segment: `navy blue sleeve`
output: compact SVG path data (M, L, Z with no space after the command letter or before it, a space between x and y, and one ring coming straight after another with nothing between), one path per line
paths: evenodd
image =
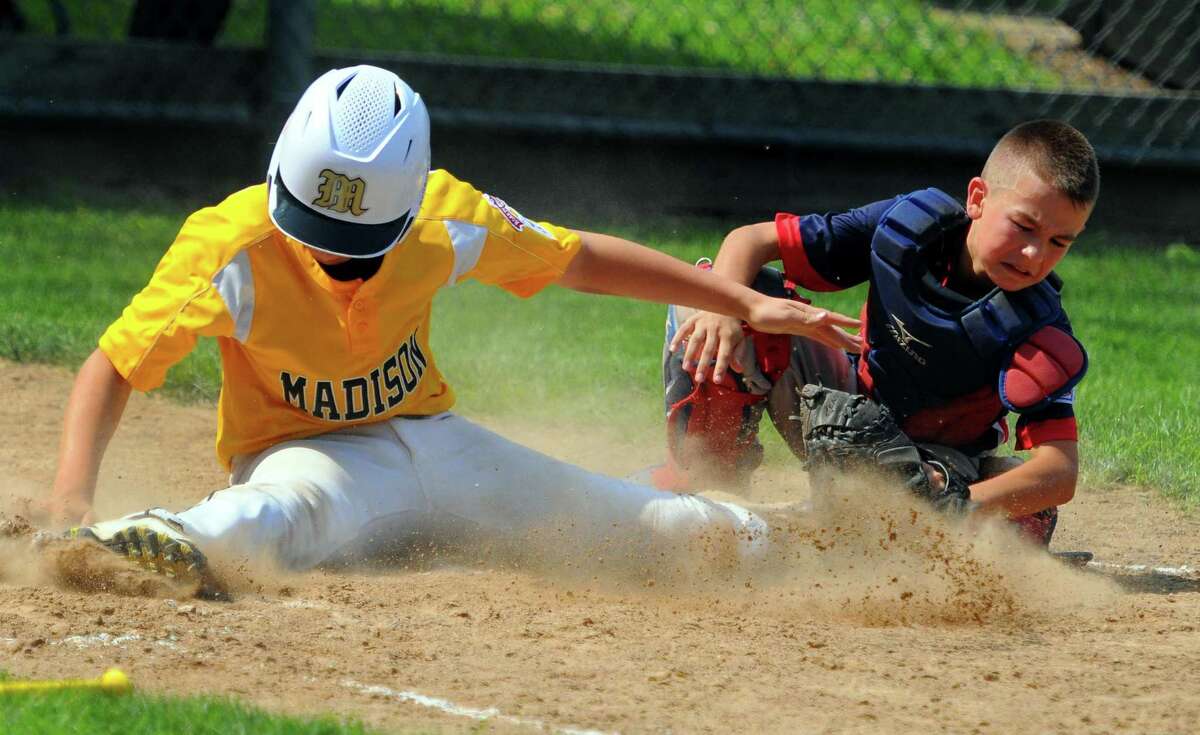
M785 273L790 280L805 288L815 291L835 291L852 287L868 280L870 273L870 245L879 221L899 197L873 203L841 213L815 214L800 216L783 213L776 216L776 226Z

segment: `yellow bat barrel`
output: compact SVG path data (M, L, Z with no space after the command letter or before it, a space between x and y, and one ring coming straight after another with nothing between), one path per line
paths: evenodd
M132 691L132 685L125 673L116 668L110 668L101 677L94 679L81 679L9 681L0 682L0 694L41 692L63 690L93 690L115 695L126 694Z

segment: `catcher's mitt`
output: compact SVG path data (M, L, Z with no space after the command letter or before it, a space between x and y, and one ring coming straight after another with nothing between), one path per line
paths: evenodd
M816 493L832 485L839 473L859 471L875 471L896 479L908 490L928 500L938 510L963 513L973 510L967 479L947 462L935 462L945 479L944 486L935 486L934 479L926 469L921 451L900 428L888 408L862 395L852 394L817 385L806 385L799 391L806 410L802 418L810 480Z

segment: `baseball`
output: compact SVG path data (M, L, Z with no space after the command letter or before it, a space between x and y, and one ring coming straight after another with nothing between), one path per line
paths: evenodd
M100 677L100 686L101 690L111 694L124 694L128 693L132 690L132 686L126 674L118 668L110 668Z

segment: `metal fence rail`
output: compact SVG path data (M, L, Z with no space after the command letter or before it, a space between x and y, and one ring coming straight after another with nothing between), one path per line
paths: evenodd
M316 70L332 64L372 61L390 66L413 82L441 123L638 136L977 153L1014 122L1041 115L1064 118L1087 132L1107 159L1200 167L1200 0L865 0L857 3L838 0L390 0L174 0L0 0L0 113L25 116L185 119L270 129Z

